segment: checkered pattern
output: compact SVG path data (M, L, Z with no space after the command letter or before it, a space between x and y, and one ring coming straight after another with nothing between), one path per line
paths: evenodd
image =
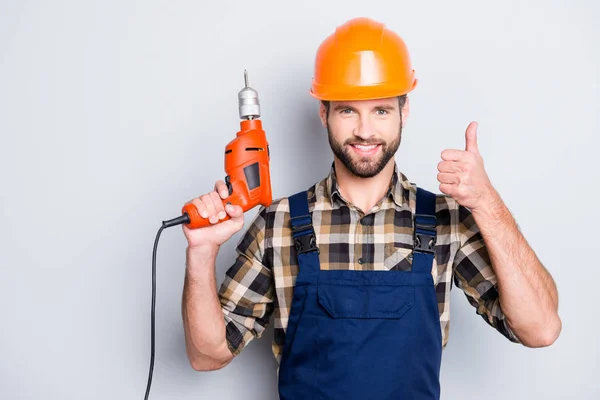
M277 198L268 208L262 206L237 245L237 259L228 271L219 291L219 296L225 320L227 341L232 354L237 355L255 338L261 336L273 315L274 330L273 353L278 363L281 359L298 267L291 229L288 198ZM416 188L396 166L387 194L366 214L340 195L333 164L329 175L308 189L309 206L320 252L321 270L345 269L365 271L382 270L399 270L408 271L412 268L413 219L416 203ZM450 291L453 283L463 290L469 302L483 319L507 338L516 343L520 342L508 325L500 306L496 280L485 245L471 212L447 195L436 194L437 239L432 274L436 288L439 310L443 347L447 344L449 331Z

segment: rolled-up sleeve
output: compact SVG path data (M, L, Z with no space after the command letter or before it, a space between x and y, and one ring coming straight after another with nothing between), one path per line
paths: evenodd
M460 246L455 256L453 263L454 282L465 294L469 302L489 325L493 327L513 343L522 343L510 327L500 305L497 279L493 270L489 255L482 236L469 209L459 205L458 212L458 227L457 231L459 238Z
M265 257L265 246L266 208L263 205L236 246L236 258L233 264L227 271L218 293L226 325L226 337L229 348L233 355L237 356L254 338L259 338L267 327L273 308L274 285L272 272Z

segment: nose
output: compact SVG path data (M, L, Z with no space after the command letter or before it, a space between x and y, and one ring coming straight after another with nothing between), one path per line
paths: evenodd
M361 113L358 119L358 124L354 132L355 136L359 137L364 140L367 140L375 135L375 131L374 126L370 120L370 116L366 112L365 114Z

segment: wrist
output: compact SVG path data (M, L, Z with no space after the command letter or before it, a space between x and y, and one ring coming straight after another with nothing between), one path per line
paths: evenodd
M495 219L501 215L503 211L503 203L498 193L491 187L487 193L487 194L481 202L480 206L471 210L472 214L475 216L487 217Z
M188 275L198 276L198 274L203 275L214 273L219 246L203 245L202 246L192 247L187 246L186 253L187 262L186 264L186 268Z
M192 246L188 246L186 249L186 253L188 257L201 258L216 258L216 257L220 248L220 245L202 244L204 245Z

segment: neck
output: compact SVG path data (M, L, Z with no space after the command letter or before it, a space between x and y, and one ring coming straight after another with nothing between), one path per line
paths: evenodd
M389 187L395 168L395 162L393 158L389 161L381 172L375 176L370 178L361 178L354 175L335 157L334 161L336 177L340 192L342 197L364 212L367 213L384 197Z

